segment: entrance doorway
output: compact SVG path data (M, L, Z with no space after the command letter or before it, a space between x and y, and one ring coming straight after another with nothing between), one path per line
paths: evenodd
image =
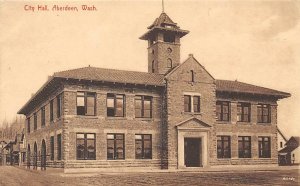
M185 166L188 167L200 167L202 166L202 162L201 151L202 150L201 145L201 138L184 138L184 152Z

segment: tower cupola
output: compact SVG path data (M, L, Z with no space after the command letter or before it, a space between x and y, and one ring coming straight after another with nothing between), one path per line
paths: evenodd
M148 72L151 73L165 74L175 67L179 65L180 61L180 38L189 33L189 31L180 29L180 27L174 22L171 19L166 13L162 12L158 18L148 27L148 31L139 38L148 41Z

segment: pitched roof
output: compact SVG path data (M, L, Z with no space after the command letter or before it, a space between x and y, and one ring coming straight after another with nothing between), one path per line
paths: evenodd
M300 137L296 136L292 136L288 141L287 143L286 141L286 147L279 151L279 153L289 153L293 151L300 146Z
M155 20L151 25L147 27L148 29L148 30L145 34L140 37L140 39L144 40L148 40L148 39L153 37L155 33L163 31L166 32L175 32L178 36L182 37L188 33L189 33L189 31L180 29L180 27L176 24L178 23L173 22L169 16L166 13L162 12L159 17L155 19Z
M244 93L262 95L267 95L274 96L282 98L290 97L291 95L292 94L267 88L254 85L237 81L223 80L216 80L216 83L217 91L224 92L225 92Z
M96 81L100 81L116 83L123 83L140 84L145 85L164 86L164 76L159 74L150 73L133 71L118 70L112 69L108 69L92 67L83 67L85 68L81 68L63 71L54 73L54 77L68 78L73 79L92 80Z
M48 80L28 101L18 112L18 114L24 114L28 112L33 103L37 104L39 99L43 99L43 94L58 87L59 85L60 78L66 79L87 80L114 83L134 84L139 85L147 85L158 86L162 87L165 86L165 76L160 74L150 73L144 72L130 71L110 69L91 67L90 66L81 68L63 71L54 73ZM217 91L224 92L248 93L252 94L276 96L278 98L283 98L291 96L289 93L282 92L275 90L257 86L249 84L236 81L220 80L216 80Z
M279 151L277 152L280 153L289 153L293 151L297 148L299 147L293 146L286 146L286 147L282 149Z
M155 26L159 27L163 27L164 24L176 26L178 24L174 22L173 22L169 16L165 13L163 13L165 12L161 13L159 17L155 19L155 21L147 28L150 29Z
M277 130L278 132L282 137L285 141L286 143L287 139L283 134L279 128L277 126Z

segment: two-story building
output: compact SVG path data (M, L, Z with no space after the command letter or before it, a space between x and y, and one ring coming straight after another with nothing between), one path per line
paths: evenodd
M167 13L162 13L139 39L148 41L148 72L140 72L88 67L54 73L32 98L17 113L26 115L27 120L26 129L27 155L29 165L37 165L46 161L47 166L63 167L66 172L82 168L104 170L108 168L157 169L183 169L191 167L201 167L239 165L277 165L278 152L277 147L277 100L291 96L283 92L236 81L217 80L191 55L184 61L180 63L180 39L188 33L171 20Z

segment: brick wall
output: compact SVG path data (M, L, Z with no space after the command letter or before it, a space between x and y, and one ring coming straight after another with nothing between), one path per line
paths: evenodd
M225 135L231 137L231 159L217 159L217 155L216 151L217 147L217 143L215 139L213 142L214 150L211 154L210 165L230 165L253 164L277 164L278 160L277 141L277 106L276 99L269 97L263 97L242 95L219 93L217 93L217 99L221 101L230 101L231 118L229 122L217 121L215 125L216 135ZM251 158L238 158L238 136L251 136ZM258 103L266 104L270 104L271 108L271 123L264 124L260 123L257 123L257 107ZM251 104L251 115L250 122L237 122L237 102L245 102ZM258 145L258 137L260 136L270 137L271 141L271 158L259 158Z
M115 85L104 85L100 86L96 85L84 86L86 85L66 84L64 92L65 99L64 118L64 125L63 129L64 133L64 143L65 165L66 168L89 167L98 168L121 167L147 167L160 168L161 152L161 129L161 106L162 100L160 88L148 87L125 86ZM76 160L76 133L96 133L96 160ZM87 91L96 93L96 116L78 116L76 113L76 91ZM123 133L125 138L125 160L107 160L107 133ZM152 134L152 160L135 160L135 134ZM107 93L125 94L125 117L107 117L107 112L106 103ZM152 118L135 118L134 102L135 95L145 95L152 96Z
M168 167L171 169L176 169L178 156L177 151L177 130L176 125L181 122L187 120L188 118L195 117L212 126L215 122L215 87L214 80L198 62L194 58L190 56L188 60L181 65L177 70L167 77L167 96L168 124L167 133L168 143L167 147L168 155ZM198 93L200 96L200 114L188 113L184 113L184 95L187 95L191 93ZM191 70L195 71L194 77L195 81L191 83Z

